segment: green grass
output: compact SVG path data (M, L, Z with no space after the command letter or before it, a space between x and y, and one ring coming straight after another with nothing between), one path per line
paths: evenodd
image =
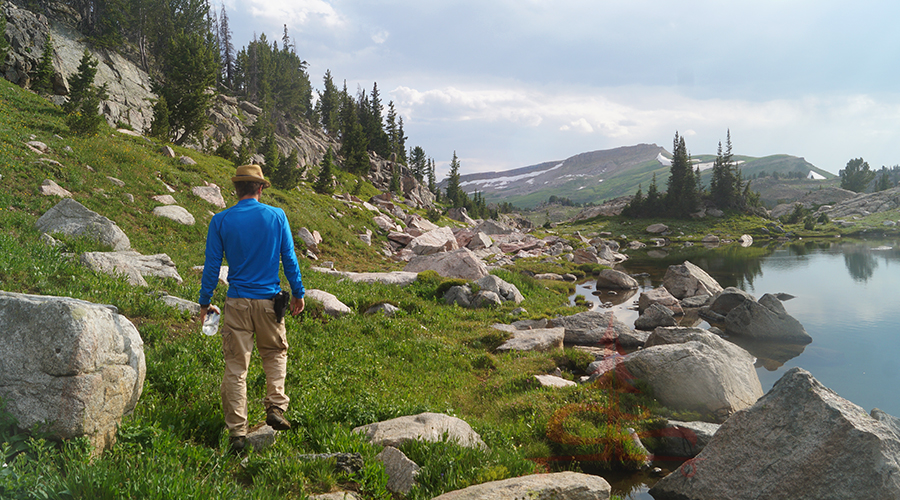
M223 364L219 338L200 335L197 321L157 300L160 291L192 300L198 296L200 275L191 268L202 264L207 224L216 208L190 193L191 187L209 182L221 186L228 204L234 203L229 181L234 166L219 158L176 146L176 153L191 156L198 164L189 167L158 154L159 143L124 135L104 126L96 137L81 137L68 133L59 108L0 79L0 162L3 166L0 195L0 289L13 292L73 297L114 306L137 326L145 343L147 377L137 409L121 423L116 445L94 459L85 439L59 443L47 440L39 428L20 433L6 412L0 415L0 498L297 498L334 489L351 489L370 499L389 499L384 468L373 459L380 450L351 432L354 426L425 411L443 412L465 419L481 434L491 451L463 450L450 443L413 443L404 448L425 470L410 498L426 498L465 485L544 470L550 457L571 452L547 437L548 424L559 411L576 403L610 402L609 390L597 387L553 391L537 387L530 375L562 367L570 379L587 365L580 353L493 354L506 335L489 325L578 312L584 308L568 307L569 284L543 282L524 276L521 271L568 272L585 277L596 269L569 265L559 268L528 260L496 273L519 288L525 297L525 315L513 315L514 304L480 311L444 305L439 291L445 281L431 272L406 289L378 284L357 284L313 271L301 241L296 241L306 287L327 290L349 306L355 313L337 320L326 316L312 302L303 316L288 318L289 364L287 388L294 431L282 433L273 447L250 452L246 464L229 455L218 393ZM185 282L148 278L149 289L132 286L123 279L89 271L78 263L78 254L101 249L89 240L62 238L60 247L45 246L33 223L60 200L37 194L43 179L55 180L83 205L115 221L129 237L133 248L144 254L165 253L172 258ZM267 189L263 201L284 208L295 232L302 225L323 235L318 258L333 261L340 270L362 271L400 269L401 265L384 257L380 250L387 237L371 221L372 213L327 196L317 195L305 184L294 190ZM329 463L296 460L301 453L359 452L365 459L365 467L357 473L337 473ZM165 184L175 189L174 198L197 218L193 227L152 216L155 195L169 194ZM265 378L256 356L247 377L251 423L262 421ZM35 161L40 156L24 146L33 137L52 148L47 156L62 166ZM387 301L401 308L395 317L362 314L370 305ZM622 438L588 423L578 424L573 432ZM357 179L341 172L339 194L351 190ZM374 242L368 247L356 235L371 228ZM226 288L220 285L212 302L222 304ZM378 191L366 183L360 193L365 199ZM126 185L120 188L106 177L121 179Z

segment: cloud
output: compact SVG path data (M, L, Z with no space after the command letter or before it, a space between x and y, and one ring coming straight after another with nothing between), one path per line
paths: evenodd
M573 130L581 132L590 133L594 131L594 130L590 123L584 118L579 119L561 127L560 126L560 130L565 131Z
M297 27L302 28L315 23L318 27L337 28L346 25L346 20L327 2L323 0L249 0L249 10L252 16L273 24L286 24L290 27Z
M377 44L381 44L385 43L390 35L389 31L382 30L372 35L371 39Z

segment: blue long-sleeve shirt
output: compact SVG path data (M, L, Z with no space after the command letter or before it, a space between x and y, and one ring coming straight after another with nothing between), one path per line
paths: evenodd
M201 305L209 304L213 293L218 283L218 277L224 254L229 266L227 296L233 298L270 299L281 290L279 275L279 262L283 263L285 275L290 283L293 297L302 298L305 292L287 217L282 209L263 204L251 197L240 201L235 205L213 216L209 226L206 244L205 259L199 301Z

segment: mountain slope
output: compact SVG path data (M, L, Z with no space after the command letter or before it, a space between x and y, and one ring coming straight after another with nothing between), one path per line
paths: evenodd
M654 143L583 153L561 161L553 161L507 171L470 174L460 176L460 185L468 193L481 192L489 203L507 202L522 208L531 209L546 201L552 196L567 198L575 203L597 203L617 197L634 194L640 186L645 193L655 174L658 189L665 192L669 171L669 152ZM783 154L758 158L746 156L734 156L735 161L739 162L745 179L751 179L761 175L771 175L776 172L785 177L806 178L811 171L827 179L836 177L801 158ZM708 187L714 155L700 155L692 159L701 171L701 181ZM446 180L439 187L445 188Z

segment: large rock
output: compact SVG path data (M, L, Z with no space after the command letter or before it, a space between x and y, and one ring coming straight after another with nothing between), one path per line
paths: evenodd
M701 268L686 260L682 265L669 265L663 280L663 285L675 298L680 299L702 295L707 295L711 296L723 290L722 286L713 278Z
M552 351L561 351L563 348L563 343L565 332L564 328L542 328L544 329L522 330L514 330L513 337L497 348L497 352L520 351L539 351L543 352Z
M340 271L332 269L315 266L311 268L315 271L345 278L357 283L379 283L403 287L415 282L418 276L418 273L400 271L384 272L368 272L360 273L345 271Z
M710 413L720 418L754 404L763 393L754 365L754 358L743 349L709 332L698 331L682 337L684 343L674 344L658 344L653 333L648 339L644 348L625 357L623 367L627 376L645 380L649 384L660 403L672 409Z
M460 278L470 280L476 280L488 275L487 266L473 253L467 248L429 255L419 255L412 257L405 267L403 271L419 273L428 270L432 270L445 277Z
M407 246L411 251L417 255L427 255L455 250L459 248L455 237L452 231L449 227L441 227L424 233L420 236L413 238Z
M73 194L60 186L54 181L49 179L45 179L42 184L39 188L40 193L45 196L49 196L54 195L63 198L71 198Z
M500 500L523 499L548 500L609 500L612 487L602 478L598 476L574 472L558 472L556 473L527 475L498 481L487 482L437 496L433 500Z
M354 428L353 432L365 435L369 442L376 445L398 447L407 441L420 440L431 442L440 442L446 434L448 439L466 447L483 449L487 448L478 434L463 420L443 414L425 412L417 415L405 416L361 426Z
M825 387L808 372L799 368L792 368L753 406L732 416L716 432L712 440L698 456L658 482L650 492L656 500L707 500L731 498L752 498L813 500L859 498L888 500L900 498L900 439L889 423L867 415L863 409Z
M596 284L596 289L634 289L639 288L639 283L632 277L623 272L611 269L604 269L599 272Z
M145 256L135 251L130 250L117 252L89 252L82 254L81 259L82 264L95 271L117 276L125 276L131 284L138 286L149 286L143 276L154 276L175 279L179 284L183 281L174 263L167 254L158 254Z
M113 445L123 415L132 412L141 394L146 371L142 340L135 326L112 307L69 298L18 294L0 291L0 394L8 411L16 418L20 429L28 430L39 424L47 424L41 428L65 440L87 435L96 453Z
M617 344L620 337L634 331L616 318L612 312L586 311L575 315L554 318L548 322L548 328L561 327L565 329L565 335L564 340L566 344L592 346L613 346Z
M726 332L755 339L772 340L788 343L807 344L812 342L812 338L805 330L801 323L787 313L781 301L773 295L765 294L756 302L746 302L732 310L726 317L725 326Z
M127 236L113 221L90 210L71 198L64 198L37 220L35 226L39 231L53 235L57 233L73 237L88 237L117 251L130 249L130 242Z

